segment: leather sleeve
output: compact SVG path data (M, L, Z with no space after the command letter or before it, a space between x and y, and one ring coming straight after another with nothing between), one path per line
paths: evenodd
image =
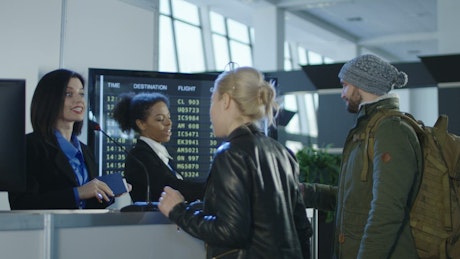
M205 195L205 203L208 199L222 202L214 202L213 214L206 211L189 209L188 205L182 204L175 207L170 213L169 218L181 228L190 234L203 240L210 245L225 246L243 247L247 246L250 238L251 221L250 192L250 183L247 172L253 169L245 167L249 162L243 155L235 152L220 152L214 159L209 178L208 186L210 186Z

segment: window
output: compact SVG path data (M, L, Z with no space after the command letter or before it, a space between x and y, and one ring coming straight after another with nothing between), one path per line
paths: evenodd
M175 25L177 52L179 63L179 72L194 72L205 71L204 54L203 50L203 46L201 34L201 28L185 23L175 20Z
M290 46L288 42L284 42L284 70L288 71L293 69L293 60L292 58Z
M174 39L172 29L172 21L171 17L167 16L160 16L160 36L161 40L159 42L159 70L167 72L178 72L176 53L176 49L174 44Z
M306 93L300 93L288 94L283 96L283 109L296 112L289 123L284 127L285 134L288 136L284 144L295 152L301 149L303 146L315 144L318 137L318 132L317 117L316 117L318 106L318 94L316 93L304 92Z
M160 37L159 48L159 67L160 71L171 72L183 72L187 73L196 72L201 72L206 70L202 36L202 31L198 7L183 0L160 0L160 24L159 33Z
M252 29L245 25L234 20L226 18L219 14L214 12L210 12L210 19L212 38L214 50L214 57L216 68L216 70L223 70L228 63L228 62L232 61L241 66L250 66L253 64L252 57L252 51L253 33Z
M319 54L315 52L311 51L309 51L307 52L308 58L308 64L312 65L323 64L323 57Z
M228 64L230 60L229 55L229 48L227 38L221 35L215 34L212 37L214 48L214 53L215 60L216 70L223 70L226 65L227 64Z
M297 51L298 59L298 63L301 65L308 65L307 55L307 51L306 49L302 47L298 47Z

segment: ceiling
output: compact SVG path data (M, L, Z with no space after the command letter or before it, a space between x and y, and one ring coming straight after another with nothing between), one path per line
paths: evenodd
M418 56L437 54L437 0L280 0L271 2L290 13L310 22L360 46L383 56L390 60L397 61L412 61L419 60Z
M351 55L345 56L341 52L348 50L352 44L352 51L356 53L356 45L363 52L370 51L383 57L392 62L405 62L420 61L419 56L438 55L438 1L446 0L186 0L192 3L203 6L244 23L251 25L254 10L268 5L275 5L282 10L285 10L286 30L286 39L296 42L308 49L316 51L326 56L328 52L333 60L348 60Z
M438 2L454 6L453 11L445 7L441 10L450 12L453 17L460 14L455 8L460 8L460 4L455 4L454 0L311 0L185 0L196 5L219 13L235 20L251 26L253 22L254 12L259 8L270 6L276 6L281 10L285 10L285 37L287 41L294 42L307 49L315 51L336 61L345 61L359 53L372 52L392 62L407 62L420 61L421 56L443 55L438 51L440 39L449 42L451 34L454 38L454 42L460 43L460 31L453 24L447 29L443 29L443 34L439 34ZM121 0L124 1L152 7L153 0ZM447 40L439 35L445 35L446 30L451 30ZM455 49L454 53L460 50L460 44L453 44ZM444 26L447 14L443 12ZM451 18L455 22L455 17Z

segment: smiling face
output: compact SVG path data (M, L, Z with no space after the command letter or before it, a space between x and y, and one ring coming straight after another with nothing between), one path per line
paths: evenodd
M85 100L85 94L83 86L81 81L77 78L71 78L67 86L65 94L65 98L62 110L60 116L58 117L57 124L60 125L66 124L73 125L73 123L79 121L83 121L85 112L86 105Z
M156 103L149 109L149 113L145 121L139 120L135 121L140 130L140 134L145 137L152 139L160 143L168 142L170 140L172 123L169 110L165 102L160 101Z

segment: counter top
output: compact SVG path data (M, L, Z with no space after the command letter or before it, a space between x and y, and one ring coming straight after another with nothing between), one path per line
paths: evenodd
M100 209L102 210L28 210L6 211L0 211L0 231L8 230L43 229L47 221L51 221L54 228L72 228L87 227L133 225L162 224L171 224L170 220L164 216L161 212L122 212L115 210Z

